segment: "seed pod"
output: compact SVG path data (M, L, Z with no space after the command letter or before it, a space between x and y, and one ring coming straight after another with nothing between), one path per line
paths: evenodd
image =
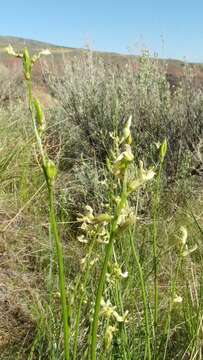
M130 145L132 143L132 139L131 132L126 140L126 143Z
M38 129L40 132L44 131L45 127L45 118L44 113L42 109L41 105L38 99L35 98L33 101L33 102L35 109L36 113L36 117Z
M50 181L54 181L55 178L57 174L57 169L55 164L52 160L48 159L45 165L46 172L47 176Z
M27 48L25 48L23 54L23 63L24 73L26 80L30 80L31 76L31 73L32 65L29 52Z

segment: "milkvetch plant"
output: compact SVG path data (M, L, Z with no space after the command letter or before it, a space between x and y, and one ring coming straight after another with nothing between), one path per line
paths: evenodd
M40 101L34 97L32 87L32 72L34 64L39 60L41 56L51 54L48 49L43 50L38 53L31 56L27 48L24 49L23 53L16 53L10 44L6 49L7 53L22 60L25 82L26 80L29 108L35 135L41 159L41 164L46 182L49 200L49 211L51 227L52 232L55 242L58 266L58 270L60 293L61 305L63 322L64 336L64 345L65 359L70 360L70 311L66 292L64 268L64 260L62 244L60 236L56 217L55 204L54 184L57 174L57 168L54 162L48 156L45 145L43 143L43 135L46 126L45 117Z
M145 170L142 161L139 167L137 176L133 178L129 170L134 158L131 148L132 137L130 128L131 128L132 117L130 116L126 124L125 124L121 138L115 136L115 148L112 152L112 157L106 161L109 171L114 179L113 193L112 200L114 200L114 204L110 214L105 214L105 218L108 218L109 235L108 242L106 245L104 258L99 279L95 302L92 326L91 343L91 360L96 360L97 355L97 334L99 319L101 313L100 309L101 307L107 272L108 264L111 259L114 242L118 240L122 231L135 223L136 217L129 205L129 198L132 193L136 191L148 181L153 179L155 173L153 169ZM99 222L97 218L92 218L91 221ZM111 336L113 336L113 332L111 332Z

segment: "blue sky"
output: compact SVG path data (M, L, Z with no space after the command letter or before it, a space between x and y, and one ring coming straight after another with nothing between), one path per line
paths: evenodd
M133 0L104 0L100 1L94 0L76 0L72 1L66 0L2 0L0 18L0 35L11 35L35 39L72 47L84 47L85 43L98 50L126 53L139 53L142 48L147 48L163 57L168 57L181 59L185 58L189 61L203 62L203 0Z

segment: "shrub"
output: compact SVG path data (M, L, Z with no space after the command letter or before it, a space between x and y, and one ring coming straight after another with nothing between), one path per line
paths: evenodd
M189 65L185 65L182 79L175 89L171 89L167 74L167 65L155 58L151 58L146 51L137 61L130 58L126 61L126 65L121 68L112 65L108 65L96 55L90 51L78 58L74 58L74 62L66 62L63 76L59 77L47 72L46 79L49 87L59 103L60 118L62 123L61 131L65 140L62 153L62 160L63 168L71 167L71 163L66 161L67 157L75 159L83 153L85 157L94 153L97 159L103 162L108 154L111 146L109 139L109 133L119 131L127 117L131 114L133 119L132 132L135 142L136 153L137 159L144 156L147 162L156 160L156 143L167 137L169 144L169 149L166 166L167 174L172 181L181 175L182 168L189 167L194 149L200 138L203 127L203 93L200 87L195 86L193 71Z

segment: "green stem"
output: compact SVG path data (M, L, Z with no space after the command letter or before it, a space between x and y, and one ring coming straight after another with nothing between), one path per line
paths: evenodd
M164 355L163 359L165 359L169 340L169 336L171 320L171 315L173 307L173 302L176 290L177 280L180 268L181 268L182 260L182 253L184 245L183 247L182 245L180 252L177 264L174 278L172 282L171 288L171 292L169 309L166 322L164 329L164 338L166 335L166 342L165 346Z
M80 285L82 282L83 291L84 292L80 293L80 299L79 304L77 310L76 322L75 329L74 341L73 352L73 360L76 360L77 355L78 341L79 327L81 314L81 310L85 293L86 286L89 278L89 275L91 266L88 266L87 270L86 268L85 271L85 275L83 281L80 277ZM92 245L90 248L88 257L88 261L89 263L92 254L95 243L95 241L93 241Z
M100 305L103 292L103 290L105 282L105 278L107 270L108 263L111 256L112 251L112 247L114 239L114 234L112 231L109 241L109 243L107 244L105 256L99 280L99 283L97 291L96 298L94 313L92 328L91 345L91 360L96 360L96 355L97 335L98 323L99 317Z
M123 354L124 360L130 359L130 355L129 350L127 333L125 325L125 323L121 323L119 329L121 332L122 346L123 350ZM124 310L122 298L121 285L121 281L117 279L115 285L115 294L117 306L119 307L122 317L124 314ZM113 247L114 260L116 264L118 264L115 250ZM127 355L126 353L127 351Z
M52 185L49 189L50 214L50 217L51 227L55 242L57 258L59 274L59 285L61 301L62 313L64 333L64 341L65 359L68 360L70 359L70 350L69 346L70 340L70 311L66 298L65 278L64 265L64 261L63 250L61 240L59 235L58 226L56 220L55 208L54 203L54 195L53 188Z
M116 234L117 226L117 222L120 215L121 211L124 207L127 200L126 186L127 178L127 170L124 175L123 188L120 202L116 210L116 213L112 222L111 232L110 235L109 242L106 247L106 250L101 272L98 286L96 296L95 306L93 318L91 338L91 360L96 360L97 334L98 325L99 319L99 315L101 300L105 283L105 279L107 271L108 263L111 257L113 244Z
M148 310L147 295L145 283L143 273L142 267L140 263L139 258L137 254L132 236L130 236L130 242L132 250L132 253L137 266L140 280L142 295L143 304L144 308L145 330L145 334L147 347L148 358L146 359L151 360L152 358L151 348L150 333L151 335L149 323Z
M69 346L70 340L70 309L66 299L65 277L64 266L64 261L63 250L58 228L58 225L56 219L55 207L54 200L55 200L54 193L53 184L48 177L46 170L46 154L44 150L41 138L36 126L35 113L33 106L32 84L31 75L30 73L30 80L27 80L27 88L28 92L29 108L31 115L35 134L40 153L42 160L42 165L46 181L49 199L49 207L51 228L55 243L57 257L59 276L59 283L61 302L62 313L64 333L64 343L65 359L68 360L70 359L70 350Z
M158 320L158 308L159 304L158 281L158 267L157 240L157 223L159 207L160 197L160 183L162 170L163 162L161 161L159 169L157 182L155 200L155 204L153 214L153 253L154 273L154 358L156 359L157 342L156 339Z

